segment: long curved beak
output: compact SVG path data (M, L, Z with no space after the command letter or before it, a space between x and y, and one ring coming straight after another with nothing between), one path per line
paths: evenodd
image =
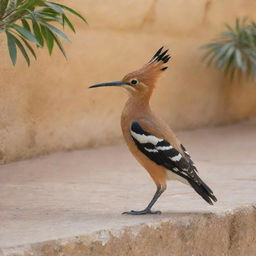
M120 86L125 85L123 82L119 81L114 81L112 82L102 83L93 85L88 88L92 88L103 87L110 86Z

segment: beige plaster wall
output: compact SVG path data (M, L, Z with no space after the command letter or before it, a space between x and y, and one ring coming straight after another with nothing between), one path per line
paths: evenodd
M56 50L51 58L45 50L38 51L38 61L34 61L29 69L20 57L17 66L13 68L7 54L5 38L0 35L0 146L0 157L2 162L6 162L58 150L66 150L111 143L120 137L119 117L127 96L121 90L114 88L107 88L99 90L87 90L88 85L100 82L116 80L145 63L160 46L164 45L170 48L173 57L169 65L169 69L162 78L152 100L152 107L176 129L227 123L256 115L256 84L232 84L224 78L222 74L213 68L207 68L201 61L202 52L199 47L217 35L224 27L224 22L233 23L236 17L248 16L252 18L256 18L256 0L250 0L128 0L84 0L68 1L60 1L79 10L88 20L88 26L76 19L74 21L77 27L76 35L69 34L73 43L65 43L68 61Z

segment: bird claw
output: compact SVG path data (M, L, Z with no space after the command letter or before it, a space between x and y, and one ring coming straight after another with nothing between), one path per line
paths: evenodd
M153 211L145 209L145 210L140 211L136 211L132 210L127 212L123 212L122 214L133 215L139 215L154 214L161 214L161 211Z

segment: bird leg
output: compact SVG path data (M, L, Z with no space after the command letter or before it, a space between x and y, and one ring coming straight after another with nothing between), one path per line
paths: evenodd
M128 212L124 212L121 214L137 215L154 214L161 214L161 211L151 211L152 206L153 206L163 192L165 191L166 187L162 187L159 185L157 185L157 189L155 194L154 195L152 199L148 205L144 210L140 211L136 211L132 210Z

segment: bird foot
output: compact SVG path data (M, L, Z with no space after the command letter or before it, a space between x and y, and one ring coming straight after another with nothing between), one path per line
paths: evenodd
M153 211L147 209L140 211L136 211L132 210L127 212L123 212L122 214L135 215L139 215L154 214L161 214L161 211Z

